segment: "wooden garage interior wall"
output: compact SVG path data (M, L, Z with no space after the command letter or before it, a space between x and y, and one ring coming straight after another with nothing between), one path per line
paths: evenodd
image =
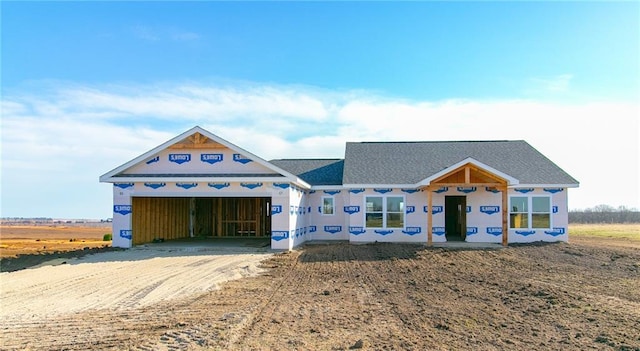
M171 240L189 237L189 219L190 198L182 198L132 197L132 239L134 245L151 242L155 239Z
M173 240L189 237L190 218L189 214L191 206L195 208L194 215L194 236L199 237L269 237L271 233L270 198L201 198L136 197L132 198L132 228L134 245L151 242L155 239Z

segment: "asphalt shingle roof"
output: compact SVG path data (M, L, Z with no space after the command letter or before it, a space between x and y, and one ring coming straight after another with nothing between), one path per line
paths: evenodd
M526 142L521 141L462 141L440 142L351 142L346 145L343 184L414 184L442 170L470 157L519 180L521 184L578 184L576 180Z
M521 184L579 184L576 180L525 141L446 141L424 142L350 142L346 143L345 159L281 159L269 161L273 164L297 176L312 185L374 184L414 184L470 157L519 180Z
M344 160L340 159L278 159L269 161L272 164L299 177L306 182L312 185L342 185L343 171Z

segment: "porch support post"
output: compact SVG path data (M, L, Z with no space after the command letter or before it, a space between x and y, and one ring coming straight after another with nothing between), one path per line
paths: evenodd
M507 247L508 243L508 222L507 218L508 214L508 187L504 186L501 190L502 196L502 245Z
M427 231L428 240L427 242L428 246L432 246L433 227L432 220L433 215L432 212L432 207L433 199L432 190L431 186L427 186L426 190L427 190L428 203L427 214L427 226L428 224Z

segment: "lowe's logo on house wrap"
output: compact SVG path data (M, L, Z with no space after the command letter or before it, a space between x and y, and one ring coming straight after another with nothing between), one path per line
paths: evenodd
M276 215L282 213L282 205L273 205L271 209L271 213L272 215Z
M554 194L558 192L564 191L563 190L563 188L543 188L544 191L547 192Z
M324 226L324 231L331 234L335 234L341 232L342 230L342 226Z
M262 186L264 184L262 183L240 183L241 186L250 189L254 189Z
M224 155L220 153L207 153L205 154L201 154L201 161L206 163L213 164L223 161L223 157Z
M433 192L437 193L443 193L448 191L448 187L441 187Z
M532 235L536 233L536 231L535 230L527 231L520 231L516 230L515 233L519 235L526 236Z
M467 227L466 234L468 236L474 235L478 233L478 228L476 227Z
M532 188L515 188L517 189L513 189L516 191L524 194L525 193L526 193L534 191L534 189Z
M421 227L406 227L405 230L402 230L402 233L412 236L421 233Z
M401 191L407 193L412 194L418 192L418 189L401 189Z
M233 161L236 162L243 164L248 164L246 163L252 162L252 160L245 157L240 154L233 154Z
M197 187L198 183L176 183L176 186L179 187L183 188L183 189L187 190L194 187Z
M309 225L308 230L309 233L313 233L317 231L317 226L310 226Z
M479 210L482 214L483 213L490 215L500 212L500 206L480 206Z
M358 235L362 234L366 232L366 228L365 230L364 227L354 226L350 226L349 229L349 233L353 235Z
M365 191L364 187L359 189L350 189L349 192L355 194L357 194Z
M130 205L114 205L114 213L117 213L123 215L127 215L131 213L132 211L132 206Z
M487 234L491 235L496 236L502 235L502 228L500 227L487 227L486 230Z
M130 240L132 239L132 230L120 230L119 235L120 237L125 239Z
M323 192L326 194L330 195L334 195L339 193L342 191L338 190L324 190Z
M414 213L415 211L415 206L406 206L406 212L407 214Z
M471 206L466 206L466 213L471 213L472 211L472 210Z
M385 236L393 233L395 231L391 230L387 230L378 229L374 230L374 233Z
M552 213L558 213L558 206L552 206Z
M134 183L114 183L114 186L122 189L126 189L130 187L134 187Z
M457 187L457 191L460 192L468 194L469 193L475 192L478 189L475 187Z
M146 162L147 165L152 164L158 162L159 162L159 156L157 156L147 161Z
M169 154L169 161L172 162L179 164L190 162L191 158L191 155L189 154Z
M231 184L227 183L207 183L207 184L210 188L214 188L219 190L222 189L227 188L231 186Z
M553 236L557 236L565 234L565 228L554 227L552 230L548 230L544 231L545 234Z
M287 189L289 186L289 184L287 183L273 183L273 186L276 187L283 189Z
M392 191L392 189L388 188L384 188L386 189L372 189L376 192L381 193L379 194L384 194Z
M166 186L166 183L144 183L144 186L154 189L154 190L162 187Z
M344 206L344 212L350 214L350 215L356 213L360 212L360 206Z
M488 192L494 193L498 193L500 192L497 188L493 187L485 187L485 190Z
M443 206L433 206L432 214L437 214L443 212ZM423 209L424 212L427 213L428 213L428 206L424 206Z
M441 236L445 234L446 232L445 227L432 227L432 234L435 235Z
M278 241L289 238L289 232L287 231L272 231L272 232L271 236L272 240Z

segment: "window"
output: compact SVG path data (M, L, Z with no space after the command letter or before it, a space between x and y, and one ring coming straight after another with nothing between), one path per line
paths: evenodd
M551 204L550 197L546 196L518 196L510 198L510 228L517 229L546 229L551 227Z
M382 197L380 196L367 196L365 200L366 202L365 224L367 228L404 228L404 198L395 196Z
M332 197L323 197L322 202L323 200L322 207L322 214L325 215L333 215L334 213L334 198Z

